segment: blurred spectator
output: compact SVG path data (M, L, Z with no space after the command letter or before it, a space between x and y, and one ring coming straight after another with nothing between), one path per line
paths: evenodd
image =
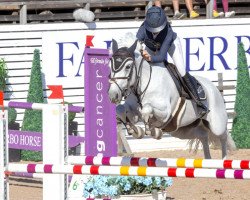
M186 15L186 14L181 13L179 10L179 0L172 0L174 10L174 14L173 19L181 19L187 16ZM193 4L192 0L185 0L185 3L189 13L189 16L191 19L199 17L199 12L198 14L195 10L194 12L193 5Z
M179 0L172 0L173 3L174 13L173 19L181 19L186 17L186 14L185 13L181 13L179 10ZM194 18L199 17L199 13L197 13L197 12L193 10L193 4L192 0L185 0L186 6L189 12L189 17L193 19ZM154 0L154 5L160 7L161 7L161 0Z
M172 0L173 5L174 13L173 19L182 19L186 17L186 14L185 13L181 13L179 10L179 0Z
M233 11L229 12L228 1L229 0L222 0L222 3L224 12L220 12L219 14L217 7L217 0L214 0L213 15L214 18L222 17L225 16L227 18L231 17L235 15L235 11Z
M154 0L154 5L160 7L161 7L161 0Z

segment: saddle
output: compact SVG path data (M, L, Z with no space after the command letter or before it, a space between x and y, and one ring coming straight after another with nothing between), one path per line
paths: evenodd
M166 61L164 63L172 78L176 86L180 96L181 97L188 99L192 99L187 90L184 82L175 65ZM206 95L203 88L199 82L198 83L197 79L189 74L191 81L193 81L193 82L196 87L196 89L198 93L199 97L202 100L200 101L205 101L206 99Z
M162 125L161 130L165 131L166 132L171 132L176 131L179 127L180 120L184 112L186 105L186 99L192 99L188 92L184 82L175 65L166 61L164 63L172 78L176 86L179 93L180 97L175 108L169 121L168 121ZM189 74L191 80L196 87L197 92L201 101L206 101L206 95L203 88L199 82L194 77Z

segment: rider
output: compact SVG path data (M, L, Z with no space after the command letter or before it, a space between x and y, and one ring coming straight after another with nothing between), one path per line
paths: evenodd
M149 62L157 63L165 61L167 53L171 56L176 67L184 82L187 87L188 92L193 99L196 103L202 110L200 114L201 117L208 113L208 108L202 103L200 99L195 85L191 78L191 75L186 72L186 68L184 64L182 49L180 41L176 33L172 29L172 28L167 20L164 10L158 6L154 6L149 8L146 14L146 19L140 27L138 31L136 36L138 40L144 43L151 51L143 50L141 55Z

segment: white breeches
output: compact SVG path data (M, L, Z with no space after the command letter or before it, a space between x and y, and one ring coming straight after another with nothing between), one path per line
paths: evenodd
M171 46L168 51L169 55L172 57L173 61L177 68L179 72L182 77L186 74L186 67L184 63L182 48L180 40L178 36L177 37L173 42Z

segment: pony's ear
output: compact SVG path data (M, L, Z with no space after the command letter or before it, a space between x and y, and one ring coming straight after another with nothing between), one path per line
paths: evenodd
M128 48L128 52L129 51L131 55L134 55L135 49L136 49L138 40L136 40L131 47Z
M114 39L112 39L112 49L113 53L117 51L118 49L118 44L116 40Z

